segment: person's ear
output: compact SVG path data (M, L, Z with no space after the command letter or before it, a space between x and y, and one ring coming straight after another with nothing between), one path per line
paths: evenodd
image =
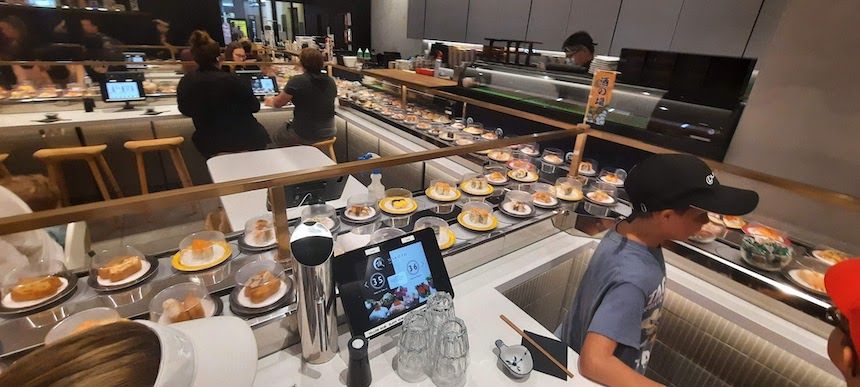
M661 210L658 215L661 220L666 221L671 220L671 219L674 214L675 213L671 210Z

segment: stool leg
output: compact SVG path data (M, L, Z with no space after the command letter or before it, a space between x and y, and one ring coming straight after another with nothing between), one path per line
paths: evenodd
M108 191L106 185L100 172L97 164L95 160L90 158L86 160L86 161L95 181L104 200L106 201L111 199L110 193Z
M169 151L171 158L180 180L183 187L189 187L193 186L189 172L188 172L186 164L182 155L178 148L171 148Z
M149 193L145 167L143 154L135 152L135 156L138 174L139 176L139 181L141 192L141 194L147 194Z
M117 197L122 198L123 194L106 161L103 155L99 154L96 159L98 163L102 169L113 189L117 195Z
M66 187L64 177L60 165L53 162L46 162L46 167L49 179L56 185L59 191L62 206L69 206L69 194Z

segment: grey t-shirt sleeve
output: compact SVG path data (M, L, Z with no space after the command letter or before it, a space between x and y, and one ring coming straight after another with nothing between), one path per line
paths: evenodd
M290 78L284 88L283 91L289 94L295 98L299 93L301 89L305 87L301 77L296 76Z
M609 338L618 343L633 348L639 348L641 339L641 327L642 315L645 308L645 294L636 286L630 283L621 283L608 291L595 312L588 328L588 332L594 332Z

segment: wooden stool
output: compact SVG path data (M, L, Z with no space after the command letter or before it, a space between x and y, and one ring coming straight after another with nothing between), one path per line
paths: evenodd
M0 153L0 178L10 176L11 174L9 170L5 167L4 163L7 158L8 158L9 154L7 153Z
M134 153L135 155L141 190L142 195L149 192L143 155L147 152L154 151L167 151L170 155L173 164L183 187L189 187L193 186L190 175L188 171L182 155L178 146L184 142L184 138L180 136L176 137L172 137L147 140L128 141L124 143L124 147Z
M102 153L107 148L106 144L89 146L45 149L40 149L33 154L34 157L45 163L47 170L49 179L59 188L62 204L69 205L69 196L61 166L62 161L81 160L86 162L90 170L104 200L110 200L111 197L103 178L102 173L106 176L112 188L118 197L124 197Z
M314 147L327 154L333 161L337 162L335 151L333 146L337 139L336 135L330 139L311 144Z

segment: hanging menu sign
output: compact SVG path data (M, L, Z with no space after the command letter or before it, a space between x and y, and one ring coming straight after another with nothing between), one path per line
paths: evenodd
M618 71L597 70L594 75L584 118L584 123L589 123L597 125L604 125L607 113L607 109L610 104Z

